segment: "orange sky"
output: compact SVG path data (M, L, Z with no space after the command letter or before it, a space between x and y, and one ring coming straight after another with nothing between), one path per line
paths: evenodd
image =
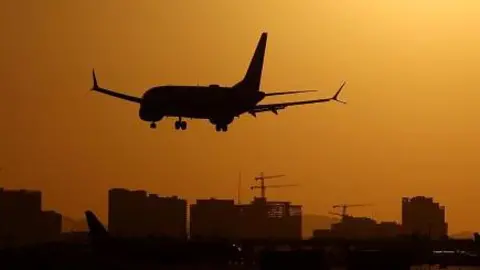
M246 186L258 172L288 174L285 179L271 180L280 183L298 183L300 187L271 190L266 193L273 199L286 199L303 204L307 213L326 214L335 203L374 203L373 207L352 210L354 215L368 215L384 220L399 219L401 196L428 195L446 205L451 231L475 230L480 227L478 196L479 183L479 92L476 80L480 69L480 4L475 1L300 1L196 1L119 1L3 0L0 11L0 78L2 83L0 95L0 167L0 185L10 188L43 189L45 207L78 218L86 208L94 209L105 219L107 190L111 187L139 188L164 195L178 194L187 198L236 196L238 171L244 174L244 201L253 194ZM322 104L286 109L278 117L268 112L256 118L244 116L234 122L227 133L217 133L209 121L191 120L187 132L174 131L172 119L161 121L156 131L138 119L138 106L88 91L91 86L91 68L96 69L100 85L140 96L149 86L166 84L211 84L232 85L243 76L261 31L269 32L262 87L266 92L300 89L322 89L319 93L288 98L293 99L331 96L343 79L348 81L342 97L350 104ZM272 98L264 101L283 101L287 98Z

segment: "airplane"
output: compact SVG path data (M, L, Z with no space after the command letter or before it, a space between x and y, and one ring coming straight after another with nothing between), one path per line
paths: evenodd
M124 237L110 234L106 228L92 211L88 210L84 212L87 221L89 244L94 252L98 257L107 259L112 258L126 262L135 262L163 264L178 264L220 262L226 263L235 261L239 259L241 255L241 250L235 245L226 241L204 241L200 242L183 239L172 239L161 237Z
M297 94L318 91L316 90L301 90L267 93L260 90L261 81L267 38L267 32L262 32L253 56L243 79L231 87L214 84L207 86L189 86L167 85L153 87L144 92L143 97L137 97L125 94L110 89L99 87L94 68L92 72L93 84L91 90L131 102L139 104L139 119L150 123L150 128L156 128L156 123L166 117L178 118L174 125L176 130L187 130L187 124L184 118L209 120L215 127L217 132L227 132L229 124L233 122L234 118L246 113L256 117L257 113L264 112L272 112L277 115L279 110L292 106L335 101L346 104L338 98L346 82L343 82L335 94L329 98L266 104L257 104L266 97L284 95Z

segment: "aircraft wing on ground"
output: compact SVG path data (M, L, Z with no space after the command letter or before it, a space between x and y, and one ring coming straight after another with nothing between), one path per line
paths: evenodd
M284 109L291 106L305 105L307 104L320 103L332 101L336 101L341 103L346 104L346 102L338 99L338 97L346 83L347 82L343 82L342 84L335 94L330 98L317 99L300 101L287 102L281 103L263 104L255 106L252 110L248 111L251 115L256 116L256 113L265 112L269 111L274 113L277 114L279 110Z
M141 102L141 98L128 95L113 91L113 90L108 89L100 87L99 87L95 73L94 69L92 72L93 80L93 86L91 89L91 90L105 94L111 96L121 99L126 100L132 102L139 103Z

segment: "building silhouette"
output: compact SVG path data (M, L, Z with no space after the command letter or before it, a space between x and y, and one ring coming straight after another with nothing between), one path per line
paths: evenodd
M398 237L402 233L400 224L396 222L381 222L377 224L377 232L376 230L377 237L382 238L389 238Z
M445 237L448 235L448 226L445 220L445 208L432 200L434 199L421 196L411 198L402 198L402 233L409 235L414 235L432 238L433 239L437 239Z
M197 204L191 205L190 224L190 234L192 238L209 239L215 238L232 239L274 238L295 239L301 239L302 235L302 210L300 205L293 205L289 202L278 202L268 201L263 198L255 198L250 204L240 204L236 205L233 200L218 200L214 199L204 200L197 200Z
M147 211L149 214L147 222L148 230L151 235L159 237L167 237L181 239L187 239L187 201L179 198L177 196L169 197L162 197L155 194L150 194L147 198Z
M60 236L62 227L62 217L59 213L52 211L42 211L42 194L40 191L20 190L6 190L0 187L0 246L17 246L57 240Z
M339 223L335 223L331 225L331 230L334 235L347 238L356 239L372 238L376 236L377 232L377 222L373 219L366 217L360 217L344 216Z
M190 237L193 239L233 239L238 238L239 234L238 224L239 220L239 209L235 204L234 200L221 200L212 198L212 199L198 199L195 204L190 205Z
M401 226L395 222L383 222L377 223L377 221L371 218L365 217L354 217L349 215L345 215L340 222L332 224L330 230L314 230L314 237L319 238L324 238L331 237L351 239L362 239L385 238L393 238L399 236L401 233Z
M108 207L108 229L112 235L123 237L144 237L148 236L178 238L186 238L187 234L186 230L187 214L187 201L176 197L161 197L155 194L147 194L147 192L142 190L136 190L132 191L126 189L116 188L109 190Z
M240 237L245 238L277 238L298 239L302 239L302 206L298 205L292 205L291 202L272 201L268 201L264 198L256 198L249 204L239 205L240 211Z

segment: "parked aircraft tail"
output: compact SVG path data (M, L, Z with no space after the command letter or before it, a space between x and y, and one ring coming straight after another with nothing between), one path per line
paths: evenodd
M96 240L106 238L108 237L108 232L106 228L104 226L99 220L93 212L88 210L89 211L85 211L85 215L87 222L89 230L88 235L89 233L89 237L93 240Z
M259 91L260 89L261 80L265 53L267 40L267 33L263 32L259 40L255 51L247 71L244 77L241 81L233 86L237 88L242 88L249 91Z

